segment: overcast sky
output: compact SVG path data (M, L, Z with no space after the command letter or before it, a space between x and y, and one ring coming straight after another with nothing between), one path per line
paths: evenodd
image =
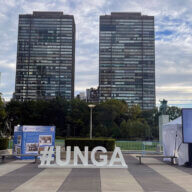
M74 15L76 26L76 55L75 78L75 93L81 92L90 87L96 87L98 84L98 60L99 56L98 52L99 38L99 16L116 12L141 12L142 14L155 16L156 46L156 92L157 104L160 99L166 98L169 104L175 104L189 107L192 106L192 19L192 0L0 0L0 66L1 78L0 91L5 99L9 100L14 92L15 80L17 42L18 24L18 14L30 14L34 11L62 11L66 14Z

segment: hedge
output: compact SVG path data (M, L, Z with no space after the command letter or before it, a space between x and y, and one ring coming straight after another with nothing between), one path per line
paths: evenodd
M0 138L0 150L4 150L8 148L9 143L9 139L7 138Z
M65 141L65 146L71 146L72 151L74 148L74 146L78 146L82 152L83 150L84 152L84 147L87 146L89 147L89 151L90 151L94 148L98 146L102 146L106 148L107 151L113 151L115 147L115 139L101 138L96 138L92 139L86 138L66 138Z
M66 137L59 136L55 136L55 140L56 139L62 140L60 139L64 140L65 138Z

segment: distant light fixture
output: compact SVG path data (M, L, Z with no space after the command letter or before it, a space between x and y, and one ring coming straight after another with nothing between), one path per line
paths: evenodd
M92 112L93 108L97 105L91 104L88 105L88 106L90 109L90 139L92 139Z

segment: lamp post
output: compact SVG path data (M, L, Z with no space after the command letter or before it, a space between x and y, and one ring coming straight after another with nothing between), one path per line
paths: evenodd
M93 108L97 105L91 104L88 105L88 106L90 109L90 139L92 139L92 112Z

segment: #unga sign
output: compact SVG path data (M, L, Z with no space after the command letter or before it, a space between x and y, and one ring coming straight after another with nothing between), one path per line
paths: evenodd
M74 157L72 161L71 156L71 148L72 147L68 146L66 152L66 157L65 161L62 161L60 155L61 157L61 148L60 146L56 146L56 156L55 154L54 147L50 146L52 147L45 147L43 152L42 150L40 159L41 163L38 167L41 168L126 168L128 167L125 161L121 151L119 147L115 147L115 149L110 159L109 160L107 154L107 150L104 147L100 146L94 148L91 152L91 163L89 163L88 153L88 149L87 145L84 149L84 153L83 154L80 150L78 146L74 147ZM103 153L99 155L99 159L97 160L95 156L97 152L101 152ZM78 160L82 161L81 162L80 164Z

